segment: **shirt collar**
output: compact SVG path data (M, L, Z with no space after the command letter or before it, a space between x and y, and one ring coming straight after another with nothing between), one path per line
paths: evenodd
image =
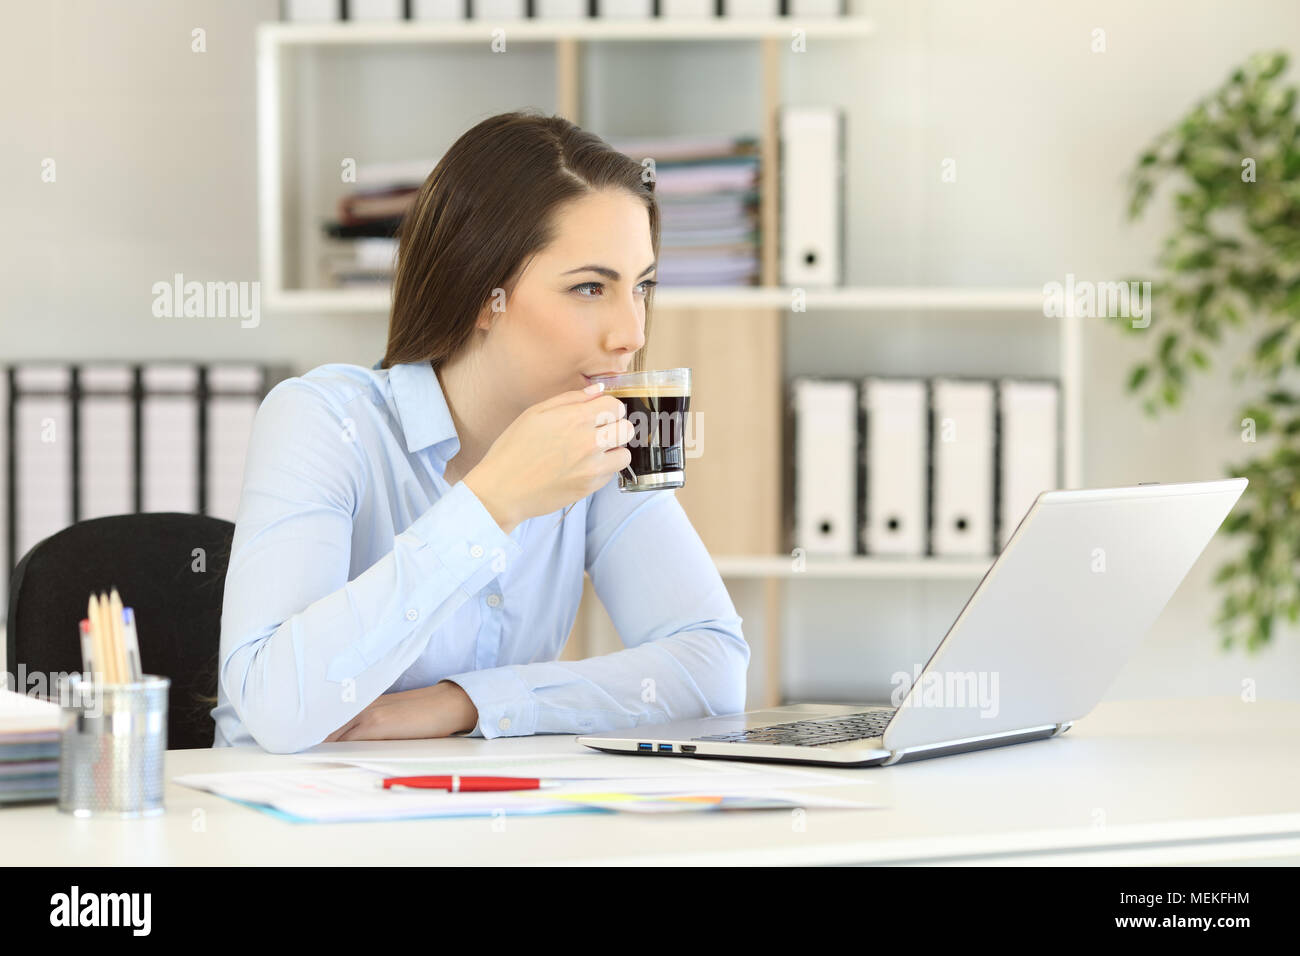
M444 393L430 362L426 361L395 364L389 370L389 379L399 420L405 437L408 452L414 453L424 448L451 440L452 446L440 454L444 461L450 461L459 451L459 441Z

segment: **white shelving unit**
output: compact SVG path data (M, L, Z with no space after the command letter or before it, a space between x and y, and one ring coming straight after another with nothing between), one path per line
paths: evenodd
M573 101L575 45L585 41L783 41L799 30L810 40L856 40L872 36L877 28L869 18L855 17L797 20L780 19L685 21L554 20L366 23L350 22L316 24L266 23L258 28L259 229L262 300L267 310L296 314L386 315L391 305L390 289L289 289L284 284L284 218L282 130L285 105L281 66L286 49L318 47L374 47L492 43L503 35L508 42L557 44L561 96ZM922 313L1011 313L1058 324L1058 373L1062 390L1064 484L1070 488L1081 484L1081 331L1078 317L1043 318L1043 291L1032 288L841 287L797 290L807 311L906 311ZM832 577L978 577L989 561L958 563L927 559L900 562L861 558L809 562L802 575ZM783 287L741 287L733 288L662 288L656 291L656 308L668 309L791 308L796 290ZM718 557L718 568L727 577L783 577L792 560L786 555Z
M490 49L498 43L554 44L561 113L574 115L577 103L577 48L583 41L680 42L761 41L770 44L790 39L796 32L812 42L857 40L875 33L874 21L860 17L811 18L804 20L780 17L764 19L668 20L622 20L612 19L425 22L421 21L305 23L262 23L257 30L257 67L260 273L262 306L272 312L387 312L388 293L384 291L352 290L292 290L284 282L285 199L282 188L285 105L282 68L287 50L319 48L369 48L474 46Z
M653 21L586 20L558 21L339 23L316 24L270 23L259 26L257 38L259 211L260 264L263 308L286 314L387 315L391 302L390 289L295 289L286 284L286 219L291 222L300 243L311 225L300 207L291 216L286 201L285 123L289 114L286 63L291 52L323 48L459 48L499 43L554 46L556 112L580 123L581 83L580 45L587 42L756 42L762 63L762 106L765 116L763 234L775 235L775 127L770 118L780 100L781 55L796 30L811 42L854 41L873 36L877 28L869 18L851 17L796 21L785 17L763 20ZM657 309L786 310L785 322L815 322L829 314L904 312L921 322L934 315L961 315L976 323L988 315L1056 324L1057 370L1062 399L1063 486L1079 487L1082 471L1081 320L1075 316L1046 318L1041 288L845 287L798 290L769 284L761 287L657 289L655 299ZM790 554L764 556L714 556L720 574L748 591L756 584L763 594L766 661L779 661L780 591L787 582L803 580L978 582L995 557L961 560L925 557L908 559L809 556L798 564ZM780 687L776 667L766 667L764 702L777 703ZM766 252L765 277L775 276L775 258ZM796 292L802 311L795 313Z
M790 306L797 291L808 310L925 310L950 312L1003 311L1041 314L1044 296L1040 290L1020 288L986 289L895 287L850 287L794 289L786 287L696 287L692 288L658 288L655 293L656 307L698 309L785 308ZM263 299L284 313L340 313L386 315L391 305L390 288L379 289L297 290L278 289L272 296L264 287Z

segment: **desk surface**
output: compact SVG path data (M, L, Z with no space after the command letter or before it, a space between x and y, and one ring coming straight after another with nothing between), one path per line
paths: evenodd
M886 806L869 810L745 811L649 817L626 814L586 814L539 817L432 819L386 823L292 824L201 791L167 783L165 815L130 821L74 819L48 804L0 810L6 865L253 865L597 863L602 864L1032 863L1060 864L1300 863L1300 702L1207 698L1104 702L1060 738L882 768L821 769L846 781L816 791L871 800ZM590 753L569 735L331 743L306 752L334 756ZM267 754L254 747L167 752L167 774L306 766L301 756Z

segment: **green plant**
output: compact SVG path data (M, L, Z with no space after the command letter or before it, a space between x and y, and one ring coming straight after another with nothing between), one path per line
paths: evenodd
M1161 276L1151 285L1150 326L1136 329L1125 317L1113 319L1130 333L1152 335L1152 355L1131 369L1127 390L1141 397L1144 411L1154 417L1162 407L1178 407L1192 371L1207 370L1226 325L1260 331L1251 348L1234 370L1234 378L1257 388L1233 421L1245 442L1258 441L1259 454L1229 468L1229 474L1247 477L1250 485L1222 529L1242 544L1240 556L1219 567L1214 580L1226 591L1216 621L1225 649L1241 643L1251 652L1269 643L1279 617L1300 621L1300 392L1287 382L1300 367L1300 141L1294 109L1298 91L1277 80L1289 64L1286 53L1257 54L1175 125L1161 134L1138 160L1131 177L1130 220L1140 216L1153 196L1158 179L1173 180L1176 227L1160 255Z

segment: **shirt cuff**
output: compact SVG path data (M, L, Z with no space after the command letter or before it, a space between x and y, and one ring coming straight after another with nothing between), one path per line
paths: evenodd
M467 672L443 678L460 686L470 698L478 712L478 721L473 731L465 735L490 739L503 736L521 736L533 734L537 721L537 707L530 690L511 665Z

